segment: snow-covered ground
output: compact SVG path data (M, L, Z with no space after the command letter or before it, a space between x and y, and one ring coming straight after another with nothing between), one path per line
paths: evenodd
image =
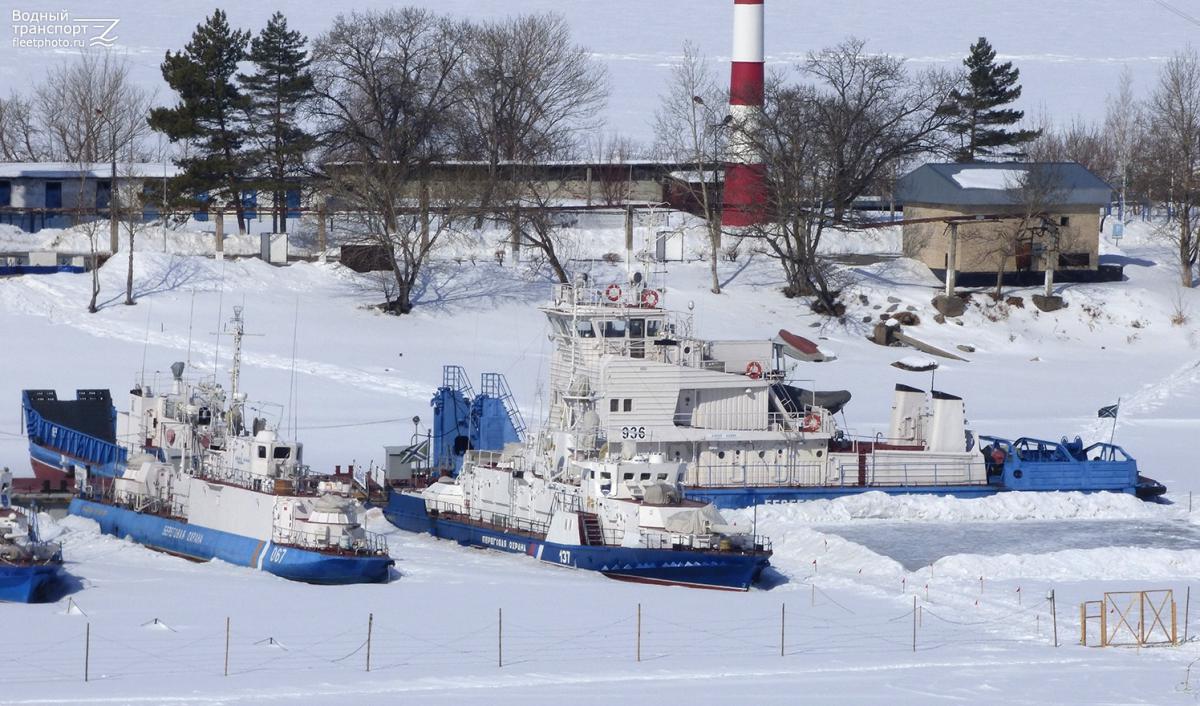
M667 306L694 309L696 332L709 337L771 337L782 327L816 339L840 356L836 362L800 365L793 376L854 393L844 421L857 433L885 427L895 382L928 387L931 374L904 372L889 365L912 352L872 345L863 317L876 317L895 296L922 319L908 332L943 348L970 345L969 362L947 362L936 371L936 387L965 397L976 433L1102 436L1111 431L1095 410L1122 398L1116 440L1138 458L1144 472L1168 484L1173 505L1147 505L1125 496L1015 495L971 500L876 495L738 511L731 518L772 536L776 553L767 585L743 595L630 585L394 531L376 514L367 523L387 535L399 574L390 585L315 587L220 563L197 565L99 534L91 522L71 517L56 524L76 586L56 604L1 607L12 646L0 664L0 703L318 703L342 699L431 703L751 703L786 702L1185 703L1200 693L1197 643L1138 651L1079 647L1079 603L1116 590L1175 588L1182 636L1187 586L1200 572L1200 549L1179 540L1198 531L1200 508L1189 513L1190 491L1198 490L1191 443L1200 431L1200 296L1180 290L1167 248L1136 223L1120 246L1105 239L1105 259L1126 263L1125 283L1060 287L1071 306L1052 315L1026 306L997 305L976 296L960 324L936 324L930 304L936 282L925 268L896 256L897 234L830 244L838 252L887 254L878 263L855 267L845 322L828 321L779 295L776 264L746 248L735 262L722 262L723 295L708 293L705 262L666 264ZM252 397L280 404L261 413L295 421L308 461L317 469L381 459L382 445L408 440L414 415L430 418L429 399L446 362L506 374L529 420L540 421L549 348L539 304L551 287L522 264L496 265L490 242L464 243L431 267L415 314L397 319L369 309L380 297L364 278L334 264L296 263L279 269L253 259L204 258L203 236L169 234L167 253L147 238L135 254L139 303L123 307L124 252L102 268L101 312L86 313L89 274L0 279L0 398L12 404L0 421L0 465L28 469L17 401L22 387L110 387L121 397L140 369L165 379L171 361L189 359L195 372L226 371L228 340L213 337L234 306L244 306L248 332L242 381ZM904 546L951 526L967 537L993 529L1012 543L980 542L916 565ZM582 256L619 250L620 230L580 230ZM618 280L624 272L598 260L578 263L598 282ZM91 630L90 683L82 682L85 624ZM1049 590L1055 591L1059 648L1053 647ZM368 614L373 615L371 671L365 672ZM229 677L223 676L227 617L231 620ZM497 662L502 609L504 667ZM638 605L641 609L641 662L637 662ZM1170 322L1177 308L1189 314L1182 326ZM65 244L78 234L46 233Z

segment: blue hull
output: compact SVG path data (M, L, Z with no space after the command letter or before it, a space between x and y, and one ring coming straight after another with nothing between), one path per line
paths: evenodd
M62 578L62 562L51 562L46 564L26 565L0 565L0 601L30 603L46 599L48 594Z
M702 502L711 503L720 509L740 509L756 505L799 502L808 500L827 499L856 495L868 492L881 492L893 495L932 495L974 498L992 495L1005 490L1001 487L992 485L960 486L820 486L798 487L758 487L754 486L715 488L685 488L683 494L685 498Z
M139 513L119 507L75 497L68 508L71 514L95 520L104 533L123 538L127 537L138 543L164 552L199 561L218 559L234 564L263 570L286 579L319 584L342 584L387 582L394 560L385 556L353 556L329 554L274 543L157 516Z
M416 496L391 491L384 514L391 523L403 530L430 534L436 537L455 541L460 544L523 554L551 564L599 572L611 578L636 582L729 590L748 590L769 563L765 554L720 553L689 550L653 549L601 546L565 545L430 515L427 511L424 500Z

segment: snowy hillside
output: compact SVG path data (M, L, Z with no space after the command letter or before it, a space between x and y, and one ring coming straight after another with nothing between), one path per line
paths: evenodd
M838 4L801 0L767 0L766 51L771 68L784 69L809 52L853 35L868 40L871 50L907 56L917 64L956 68L972 42L983 34L991 40L1001 60L1013 60L1022 71L1022 106L1032 117L1043 107L1064 123L1076 115L1091 119L1103 118L1103 96L1114 89L1122 64L1134 72L1136 91L1146 91L1161 61L1193 40L1196 28L1154 2L1132 6L1117 0L1068 0L1054 3L1014 0L966 3L943 0L897 3L872 0ZM670 68L685 40L694 41L714 60L726 62L730 51L732 1L710 0L700 3L681 0L586 2L524 1L522 11L555 11L565 14L577 38L608 66L613 90L607 115L610 129L650 141L652 114ZM74 16L119 18L117 48L129 53L139 82L158 91L160 101L170 99L158 68L166 50L178 50L210 9L210 5L169 3L148 4L119 0L106 0L92 4L27 3L18 8L25 12L66 10ZM287 15L292 26L313 37L326 29L338 8L310 0L286 0L268 5L238 4L224 6L232 25L257 31L277 8ZM65 57L57 51L19 48L0 41L0 93L28 86L29 79ZM482 17L508 14L514 8L501 2L483 6L474 0L410 0L403 4L466 16ZM377 0L354 3L361 10L395 5Z
M976 433L1108 436L1096 409L1123 400L1116 440L1138 458L1144 472L1168 484L1173 505L1148 505L1125 496L1015 495L969 501L880 495L738 511L731 518L774 538L773 571L766 586L743 595L631 585L398 532L374 515L368 526L387 535L399 574L391 584L316 588L225 564L196 565L97 533L93 522L74 518L54 523L77 586L57 603L3 609L20 647L0 663L0 702L309 703L340 699L434 703L719 703L812 702L1193 703L1200 676L1188 671L1198 645L1135 651L1079 647L1079 604L1109 591L1174 588L1182 634L1187 586L1200 572L1200 508L1189 514L1190 491L1200 489L1188 443L1200 430L1200 297L1180 290L1168 250L1136 223L1120 246L1105 238L1105 259L1126 264L1125 283L1060 287L1070 307L1056 313L1018 307L975 297L961 325L935 323L930 303L937 281L917 263L896 257L896 234L835 244L846 252L875 251L881 262L851 268L855 283L844 323L820 318L779 294L776 263L749 253L721 265L726 294L707 293L705 262L667 264L667 306L683 309L694 302L697 333L713 338L772 337L781 327L819 339L839 360L796 368L794 378L853 391L845 422L857 434L885 427L894 383L929 386L929 373L907 373L889 365L912 351L876 346L865 337L891 295L922 320L909 332L940 347L971 346L970 362L947 362L936 373L936 387L964 396ZM367 308L380 298L366 279L335 264L297 263L279 269L253 259L203 257L203 236L171 234L166 254L154 237L143 238L136 256L139 304L123 307L124 253L102 268L101 312L86 314L89 274L0 279L0 324L6 332L0 394L12 406L0 422L0 465L29 468L16 405L21 388L110 387L118 403L140 369L164 379L171 361L189 359L196 371L226 370L228 340L212 336L235 305L244 306L248 332L242 383L268 416L295 417L307 460L317 469L380 459L383 444L408 441L414 415L430 419L429 399L446 362L507 375L528 419L539 421L549 348L541 312L550 283L530 277L525 265L499 267L488 242L468 243L433 264L413 316L388 317ZM617 248L620 230L595 230L578 252L591 258ZM597 281L618 280L624 271L598 260L579 263ZM90 683L81 682L84 626L91 625ZM367 616L373 614L372 672L365 673ZM44 244L72 245L75 234L48 232ZM1055 592L1059 648L1052 647L1051 589ZM223 677L227 616L230 620L230 677ZM641 610L641 662L637 662L638 606ZM1171 322L1177 308L1190 317L1181 326Z

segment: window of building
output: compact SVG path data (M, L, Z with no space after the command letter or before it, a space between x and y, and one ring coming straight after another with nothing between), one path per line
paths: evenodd
M285 191L286 218L295 219L301 217L301 195L299 189L290 189Z
M62 182L46 182L45 187L45 207L55 209L62 208Z
M7 207L11 205L11 181L0 181L0 207Z
M1086 268L1090 267L1090 257L1089 253L1060 253L1058 259L1058 267L1063 268Z
M604 327L604 337L609 338L623 338L626 334L626 321L622 320L610 320L605 322Z
M632 412L632 399L627 398L623 400L623 412Z
M1063 227L1069 226L1070 220L1068 216L1061 216L1059 225Z
M106 209L109 205L111 197L111 181L105 180L101 180L96 183L95 207L98 209Z
M610 400L610 412L619 412L619 407L620 401L615 398Z

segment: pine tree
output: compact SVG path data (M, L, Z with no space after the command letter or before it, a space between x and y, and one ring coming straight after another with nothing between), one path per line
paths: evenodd
M1004 128L1020 121L1024 115L1023 111L1005 107L1020 97L1019 71L1011 62L995 63L995 51L984 36L970 47L970 53L963 63L969 69L964 88L952 91L943 110L954 118L950 131L960 136L961 147L956 154L956 160L964 162L990 157L1020 157L1019 147L1038 137L1040 130L1009 130Z
M179 103L173 108L156 108L151 111L149 121L152 129L163 132L172 142L187 140L193 148L187 156L175 161L184 173L175 179L174 187L184 194L205 194L234 203L240 232L245 232L246 226L240 191L247 164L243 147L245 136L243 117L249 102L232 81L240 61L244 59L250 32L230 29L224 12L218 9L197 28L183 51L176 53L168 51L161 65L162 76L179 97Z
M274 206L273 222L276 232L286 232L286 193L291 178L303 172L305 155L316 145L314 137L296 124L296 114L312 96L313 79L308 67L311 62L305 47L307 40L299 31L289 31L286 19L282 13L276 12L262 31L252 40L247 58L255 65L255 71L248 75L239 74L238 79L249 100L248 121L252 160L259 167L257 183L263 190L272 193Z

